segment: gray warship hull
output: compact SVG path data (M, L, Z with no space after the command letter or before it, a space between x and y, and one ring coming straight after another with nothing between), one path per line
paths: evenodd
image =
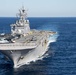
M43 56L46 52L49 44L43 44L45 45L40 44L39 46L38 44L38 47L32 49L28 49L16 50L1 50L1 51L9 61L10 59L14 65L14 68L17 68L25 64L27 64L41 57L42 57L42 54Z

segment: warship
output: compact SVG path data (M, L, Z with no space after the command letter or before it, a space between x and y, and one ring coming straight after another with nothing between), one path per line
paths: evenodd
M25 8L23 6L20 10L19 8L19 13L16 15L19 17L17 21L16 20L15 24L11 24L10 27L11 25L11 32L10 34L6 34L4 33L0 34L0 52L2 52L6 57L7 58L13 62L14 66L14 68L17 68L25 64L30 61L32 60L30 59L37 58L41 57L44 53L45 55L46 50L48 46L49 38L50 37L54 34L55 34L57 33L52 31L38 30L34 29L30 29L30 23L28 19L27 18L27 10L23 9Z

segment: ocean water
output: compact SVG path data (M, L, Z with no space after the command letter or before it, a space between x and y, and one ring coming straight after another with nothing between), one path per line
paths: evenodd
M29 18L30 22L30 25L31 29L46 30L52 30L57 32L59 34L52 36L54 37L49 38L55 41L52 41L49 45L49 46L47 53L43 56L45 57L41 59L30 63L31 64L25 65L17 69L14 69L13 66L10 61L6 61L6 60L3 54L1 52L0 55L0 75L76 75L76 18ZM10 33L10 25L11 23L15 23L15 20L17 20L17 18L0 18L0 33Z

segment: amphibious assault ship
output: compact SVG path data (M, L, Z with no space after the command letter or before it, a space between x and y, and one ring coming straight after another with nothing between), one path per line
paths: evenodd
M1 34L0 37L0 50L7 58L13 62L14 66L14 68L17 68L27 63L28 62L32 61L30 60L32 59L41 57L46 51L48 45L49 39L48 41L49 37L50 37L57 32L49 31L43 31L43 30L41 31L33 29L30 29L29 20L27 18L27 13L25 9L24 8L23 6L19 11L19 13L17 14L19 18L18 19L15 24L11 24L10 27L11 25L11 33L9 34Z

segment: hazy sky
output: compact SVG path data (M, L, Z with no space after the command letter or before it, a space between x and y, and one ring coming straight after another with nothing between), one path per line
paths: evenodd
M0 15L1 17L5 17L9 16L7 17L11 16L9 17L15 16L15 15L18 11L19 7L20 9L23 4L28 10L28 16L31 17L76 17L76 0L0 0Z

